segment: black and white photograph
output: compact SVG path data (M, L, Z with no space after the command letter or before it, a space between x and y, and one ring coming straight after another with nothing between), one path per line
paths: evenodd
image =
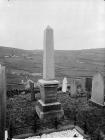
M0 140L60 140L105 140L105 0L0 0Z

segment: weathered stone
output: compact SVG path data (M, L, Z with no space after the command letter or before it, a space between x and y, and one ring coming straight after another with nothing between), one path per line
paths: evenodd
M75 79L72 79L71 86L71 95L75 95L76 93L76 89L77 89L75 81Z
M54 79L55 78L55 74L54 59L54 44L53 33L53 29L49 26L45 29L44 34L44 46L43 61L43 79L48 80Z
M91 101L102 106L104 106L105 105L104 102L104 98L105 90L104 92L105 88L105 84L104 79L101 73L96 73L93 78L92 83L92 88Z
M41 111L43 112L54 111L55 110L56 111L61 109L61 104L58 102L46 104L41 101L43 100L39 100L38 103L38 105Z
M65 76L62 83L62 91L65 92L67 91L67 78Z
M44 103L52 103L57 101L56 97L57 95L57 89L59 82L55 80L49 81L43 80L39 80L38 82L40 86L40 88L41 98Z
M60 118L64 115L64 111L62 109L56 110L51 110L47 112L44 112L40 110L39 106L36 106L36 111L40 119L45 119L45 120L54 118L58 117L56 118Z

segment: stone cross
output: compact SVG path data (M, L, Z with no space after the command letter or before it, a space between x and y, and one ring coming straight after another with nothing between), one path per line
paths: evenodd
M46 80L53 80L55 78L55 74L54 61L54 44L53 33L53 29L49 26L45 29L44 34L44 46L43 61L43 79Z
M4 67L0 65L0 140L4 140L5 138L5 125L6 119L5 121L6 115L6 87L5 72L5 67Z

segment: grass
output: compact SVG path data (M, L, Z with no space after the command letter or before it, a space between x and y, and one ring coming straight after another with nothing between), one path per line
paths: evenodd
M61 101L62 108L64 109L65 119L61 120L61 122L65 122L64 125L73 124L75 116L76 114L76 124L82 128L84 129L85 122L87 122L87 126L88 132L92 137L98 128L100 127L102 131L105 124L105 110L99 109L98 107L94 106L90 106L88 102L86 97L71 98L68 94L69 93L64 93L60 92L58 93L57 94L57 99L60 103ZM51 121L50 123L48 122L47 124L41 121L38 117L35 110L36 102L36 101L31 102L31 94L29 93L25 95L20 95L16 96L13 98L9 98L7 102L7 128L10 120L11 120L14 128L13 134L16 135L31 133L35 133L37 130L37 133L42 131L43 129L52 128L54 127ZM36 125L37 127L37 128L35 127Z

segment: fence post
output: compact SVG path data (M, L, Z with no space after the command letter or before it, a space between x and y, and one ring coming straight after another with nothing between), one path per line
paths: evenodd
M6 82L5 71L5 67L0 65L0 140L5 140L5 135L6 121Z

